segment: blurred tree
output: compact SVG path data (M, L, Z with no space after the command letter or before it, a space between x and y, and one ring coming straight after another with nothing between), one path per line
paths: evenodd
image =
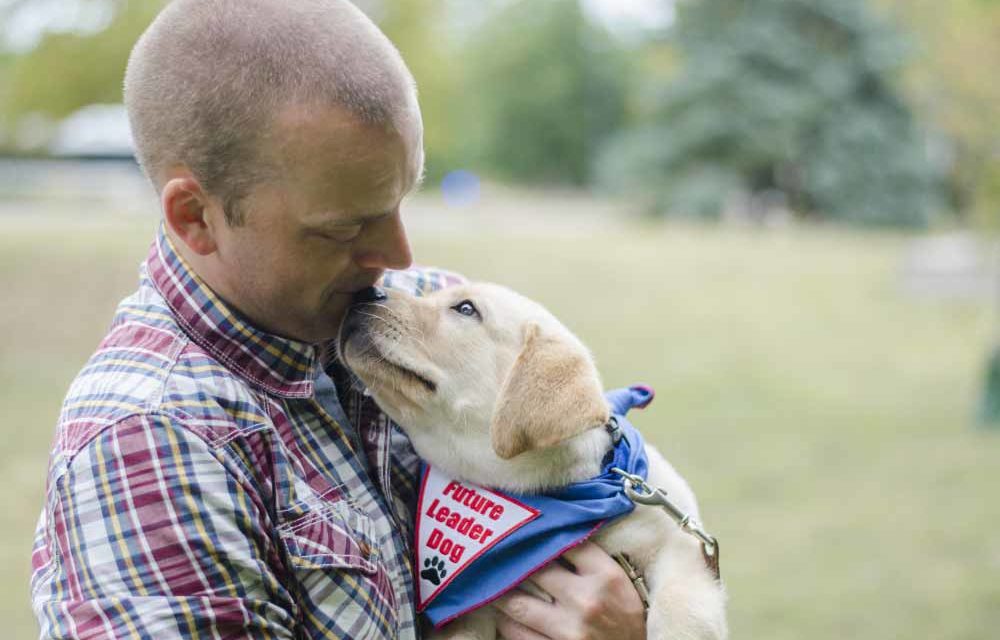
M995 64L1000 65L1000 0L954 0L944 3L928 0L883 0L920 39L923 48L910 66L907 84L920 109L948 134L953 145L952 184L955 190L955 203L960 212L975 214L981 224L1000 226L1000 120L1000 85L994 78Z
M10 53L0 55L0 129L12 129L24 119L42 115L55 121L88 104L120 102L121 84L128 56L136 39L168 0L108 0L115 14L108 27L96 33L57 32L45 34L35 48L17 55ZM461 138L456 127L459 82L454 63L456 57L444 25L444 0L368 0L358 2L391 38L403 54L418 81L425 124L428 176L432 180L458 165ZM0 7L0 19L24 8L30 0L10 0ZM0 135L0 147L5 136Z
M590 181L592 160L597 150L623 122L628 77L626 59L607 33L587 20L577 0L515 1L502 6L470 37L469 76L467 83L468 117L464 123L474 153L487 169L499 177L527 183L557 183L583 185Z
M13 55L9 53L0 51L0 152L7 146L7 138L12 132L12 126L9 121L10 117L6 112L4 105L8 103L9 83L8 78L13 62Z
M94 103L115 103L121 101L122 81L128 56L136 40L167 0L117 0L114 4L115 14L107 28L93 34L47 33L35 48L10 60L5 70L5 87L0 104L0 119L15 127L23 117L38 114L55 119L64 117L82 107Z
M424 125L427 180L435 183L446 173L462 164L461 159L464 150L461 132L456 125L460 119L460 106L461 78L457 62L456 44L448 28L447 12L448 8L443 0L394 0L379 2L359 3L399 49L417 82Z
M642 123L611 144L601 163L604 182L619 188L637 188L648 195L655 210L717 217L740 197L766 194L765 200L786 205L801 215L817 214L867 224L923 225L940 206L937 171L928 157L928 143L893 80L907 58L907 48L897 33L870 11L864 0L754 0L702 0L682 4L671 36L684 64L674 81L647 88L648 108Z
M1000 0L953 0L946 4L920 0L884 0L922 39L925 48L915 62L909 76L909 84L921 107L952 137L954 154L952 183L958 210L970 214L979 227L996 231L1000 226L1000 121L1000 85L994 81L994 64L1000 64ZM996 339L986 364L977 418L984 425L1000 429L1000 344Z

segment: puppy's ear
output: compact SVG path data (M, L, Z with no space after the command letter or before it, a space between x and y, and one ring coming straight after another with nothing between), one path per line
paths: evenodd
M559 337L542 335L540 327L533 323L528 325L522 349L502 386L494 412L491 428L492 447L501 458L508 459L527 451L552 445L606 423L609 418L609 408L604 398L599 377L589 355L578 346Z

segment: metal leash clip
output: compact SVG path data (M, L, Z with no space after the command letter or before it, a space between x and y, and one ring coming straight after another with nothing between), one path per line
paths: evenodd
M677 507L667 496L663 490L652 487L641 477L627 472L617 467L609 469L623 478L624 489L626 496L636 504L651 506L658 506L664 509L678 525L683 530L701 541L702 552L706 563L715 575L716 579L720 579L719 558L719 545L717 539L706 532L697 521Z

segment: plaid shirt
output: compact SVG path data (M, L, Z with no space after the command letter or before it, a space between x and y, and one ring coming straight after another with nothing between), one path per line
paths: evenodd
M329 370L347 415L361 436L362 452L314 397L314 378L322 356L316 347L258 331L222 302L183 262L161 230L141 271L139 290L121 303L108 335L72 384L63 406L50 463L46 502L38 525L33 553L32 602L44 638L357 638L413 638L419 635L414 609L410 542L416 457L400 430L360 392L352 389L335 363ZM458 279L442 271L412 270L388 274L383 283L419 294Z

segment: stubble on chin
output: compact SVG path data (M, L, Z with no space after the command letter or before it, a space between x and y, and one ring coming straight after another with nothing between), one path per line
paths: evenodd
M324 299L318 307L308 312L307 317L300 317L299 340L307 343L316 344L326 343L335 339L339 332L340 325L351 303L351 296L346 294L335 294Z

